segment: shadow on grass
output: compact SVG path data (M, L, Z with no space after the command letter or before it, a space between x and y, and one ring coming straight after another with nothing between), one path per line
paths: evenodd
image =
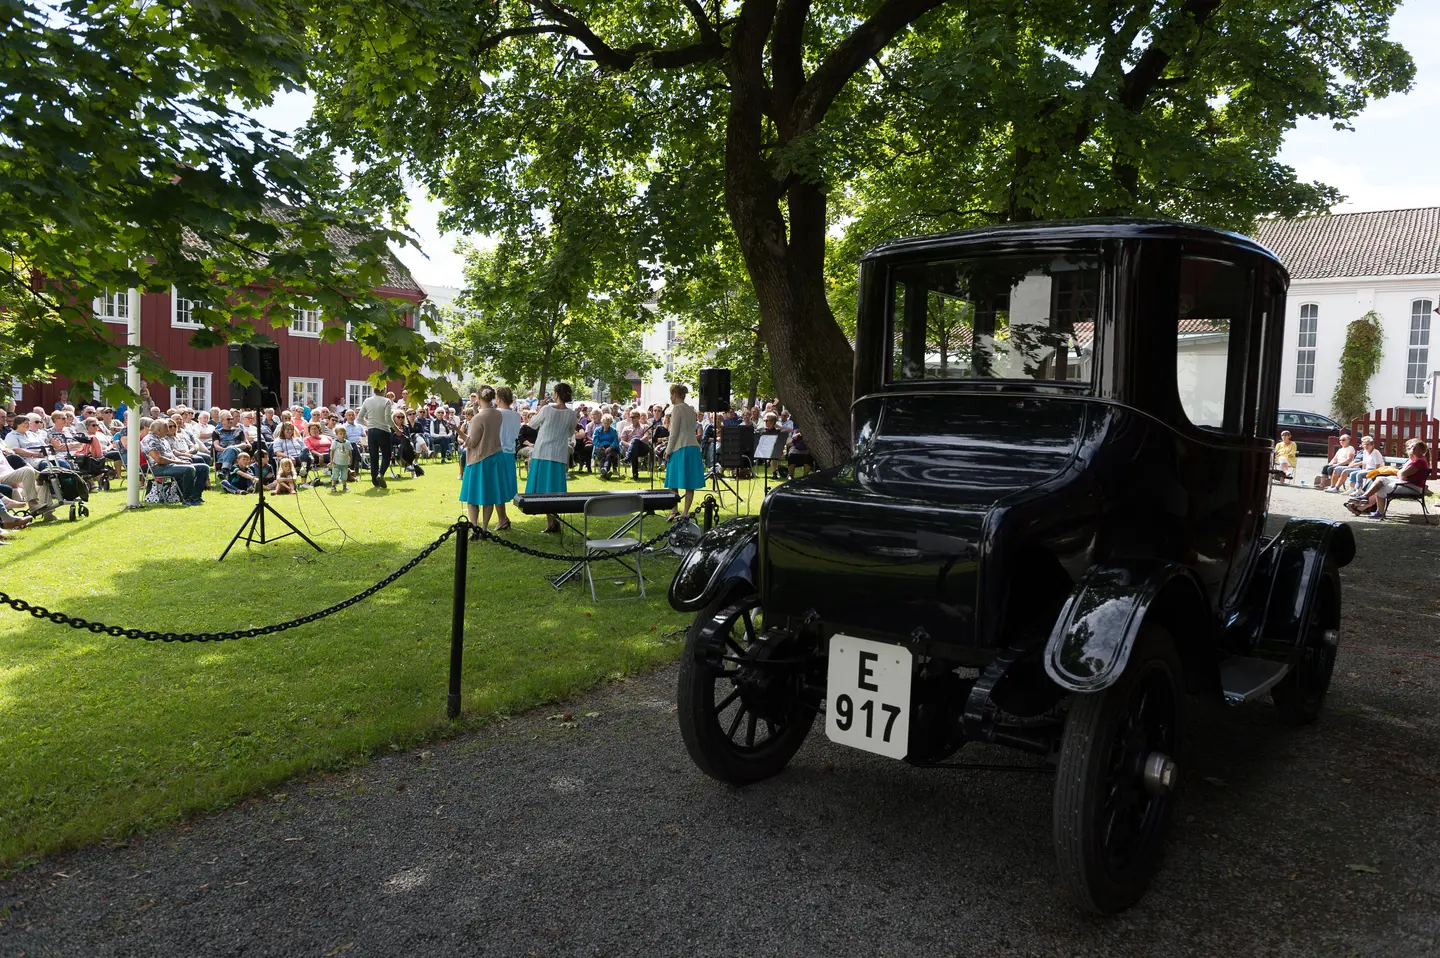
M452 731L445 708L455 551L447 544L396 582L353 608L277 635L214 643L166 643L110 638L18 616L8 616L0 667L0 747L7 773L0 777L0 863L128 834L223 805L304 771L343 767L379 750L401 748ZM656 586L647 598L592 606L582 579L557 593L542 577L564 566L473 543L467 602L463 727L576 693L599 681L669 661L678 653L678 639L664 637L679 621ZM418 516L403 530L414 539L386 538L318 555L297 539L255 549L249 561L216 563L211 556L164 559L126 554L105 589L68 588L46 603L76 617L161 632L218 632L260 627L310 613L342 601L397 570L449 522ZM659 578L673 573L673 563L651 562L646 571ZM214 529L188 547L208 549Z

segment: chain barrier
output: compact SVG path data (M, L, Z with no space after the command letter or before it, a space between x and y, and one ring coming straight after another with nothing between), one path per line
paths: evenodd
M405 564L384 579L352 597L320 611L285 622L259 628L213 633L185 633L159 632L105 625L36 606L0 591L0 605L7 605L17 611L79 630L121 638L168 642L214 642L266 636L281 632L325 618L360 602L387 587L414 568L469 523L457 522L446 529L438 538Z
M531 548L501 537L488 531L473 526L479 533L482 541L490 541L516 552L538 558L573 563L587 563L631 555L652 547L661 540L669 536L672 530L668 527L649 539L623 549L586 554L551 553Z
M36 618L99 635L148 641L175 642L215 642L268 636L314 622L344 610L370 597L396 581L414 568L457 533L478 532L481 540L495 542L515 552L547 560L580 563L611 559L637 553L652 547L671 533L669 528L646 540L624 549L584 555L546 552L519 544L477 527L462 518L448 527L439 537L391 574L358 594L322 610L284 622L258 628L212 633L185 633L161 632L107 625L34 605L0 590L0 604Z

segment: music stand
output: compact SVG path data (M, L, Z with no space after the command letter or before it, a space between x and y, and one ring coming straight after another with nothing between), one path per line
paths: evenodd
M782 459L789 431L781 431L775 434L762 434L758 436L754 453L754 461L764 461L764 494L768 496L769 488L770 472L769 468L771 461L778 461Z
M324 553L323 549L265 501L264 465L259 458L262 452L267 460L272 458L269 450L265 448L261 431L263 426L262 409L256 406L256 453L255 460L258 466L257 491L258 499L255 505L217 561L222 561L237 542L243 538L249 546L257 542L262 545L296 534L317 551ZM267 537L264 515L268 512L289 528L290 532ZM278 476L278 463L272 463L273 472Z

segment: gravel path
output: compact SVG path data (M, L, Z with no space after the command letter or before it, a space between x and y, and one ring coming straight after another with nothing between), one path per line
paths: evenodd
M1269 706L1202 707L1194 723L1198 739L1166 865L1146 901L1121 917L1100 921L1078 915L1057 893L1050 843L1050 779L1043 775L921 770L831 746L818 729L785 774L742 791L718 785L692 768L675 729L673 668L614 684L579 700L419 751L391 755L344 776L296 780L287 791L117 848L95 848L35 866L0 886L0 954L7 956L717 955L1272 956L1416 956L1440 954L1440 613L1440 528L1393 522L1359 524L1360 556L1345 572L1346 644L1411 654L1342 649L1325 717L1300 732L1279 727ZM1303 487L1276 489L1272 509L1279 514L1339 514L1338 500ZM976 749L965 758L1015 761L1014 753ZM572 712L573 728L553 716Z

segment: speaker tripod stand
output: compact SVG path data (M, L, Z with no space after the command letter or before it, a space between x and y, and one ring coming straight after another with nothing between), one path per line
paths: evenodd
M315 550L323 553L323 549L265 501L265 462L270 458L268 453L264 453L264 461L259 457L263 454L257 452L258 474L256 485L258 498L255 505L217 561L222 561L238 541L245 540L247 548L256 543L263 545L296 534ZM291 531L267 537L266 520L267 512ZM256 444L264 448L259 430L262 422L261 411L256 409ZM278 476L278 465L275 472Z

